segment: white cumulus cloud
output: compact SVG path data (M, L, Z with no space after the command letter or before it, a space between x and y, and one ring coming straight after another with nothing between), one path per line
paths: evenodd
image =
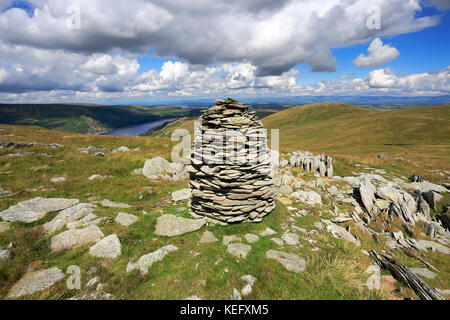
M368 48L368 55L360 54L353 62L353 64L359 67L367 67L371 68L381 66L397 58L400 54L398 50L388 44L383 44L380 38L375 38L370 44Z

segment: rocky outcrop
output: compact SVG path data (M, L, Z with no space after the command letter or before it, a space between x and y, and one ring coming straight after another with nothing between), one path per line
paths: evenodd
M247 106L232 99L217 100L215 105L205 112L199 119L200 124L195 130L194 150L191 156L191 165L187 168L190 175L190 185L192 190L191 211L194 216L201 216L214 223L235 223L245 221L259 222L275 208L271 157L267 145L266 133L256 115Z
M142 174L146 177L153 180L159 179L177 181L187 179L188 175L186 167L184 163L178 162L170 162L160 156L153 158L146 161L142 170Z
M45 198L39 197L37 198L21 202L15 205L4 211L0 212L0 216L3 220L11 222L18 221L29 223L39 220L44 217L47 213L62 210L77 204L80 201L77 199L69 199L49 198Z
M314 173L317 176L322 176L333 177L333 163L334 159L330 156L327 156L323 154L314 156L309 151L303 152L297 151L289 154L290 156L289 162L292 167L299 167L306 171Z
M32 143L22 143L6 142L0 141L0 149L13 149L30 148L34 146L34 144Z
M7 296L8 299L12 299L17 298L35 293L43 290L64 279L64 274L61 270L56 267L52 268L28 273L13 286L9 292Z
M85 244L95 242L103 238L104 236L100 229L95 225L91 225L91 226L81 229L68 230L57 235L51 238L51 249L56 252L81 246Z

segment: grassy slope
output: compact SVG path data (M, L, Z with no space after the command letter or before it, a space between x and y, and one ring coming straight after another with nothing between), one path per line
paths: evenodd
M199 114L199 110L194 108L180 107L175 106L171 107L113 106L89 105L63 104L37 105L8 105L0 104L0 123L18 124L27 125L36 125L47 128L80 133L96 133L131 124L139 123L147 121L154 121L165 118L180 117L188 115L195 115Z
M194 128L194 121L199 117L183 117L166 125L161 128L155 128L154 130L150 130L146 135L156 137L171 137L172 132L177 129L183 129L187 130L192 133ZM268 109L255 109L257 116L261 119L276 113L278 110Z
M0 140L20 142L60 143L66 146L62 149L50 149L45 146L36 146L30 150L38 152L52 152L54 157L0 158L0 188L14 192L14 196L0 199L0 211L18 202L39 196L77 198L84 202L105 199L132 204L132 209L97 208L96 215L113 218L122 210L137 215L140 220L126 229L113 222L100 226L106 235L117 233L122 243L122 256L114 260L91 258L88 253L89 245L55 254L49 250L50 236L42 236L41 225L56 215L50 214L42 220L32 224L13 223L10 231L0 234L0 247L12 242L16 244L14 260L0 267L0 298L4 297L10 287L30 268L36 270L57 265L65 271L70 264L79 265L82 271L82 286L95 275L110 285L106 291L124 299L181 299L193 294L209 299L229 299L233 287L242 288L243 284L238 277L250 273L259 279L249 299L361 299L398 298L415 296L408 290L402 287L376 292L365 290L365 269L372 261L351 244L333 238L321 230L317 236L311 236L322 250L313 253L308 242L302 239L302 248L285 247L281 250L298 253L309 262L306 273L297 274L286 271L279 263L265 258L267 249L279 249L271 240L262 238L252 246L252 250L245 261L235 259L226 252L226 247L220 242L209 244L197 244L204 230L211 230L220 240L224 234L235 234L242 237L247 233L258 233L268 226L280 233L282 225L294 219L296 225L311 230L321 217L330 218L327 208L305 207L301 204L293 204L310 212L308 216L300 218L290 216L286 208L279 201L276 211L259 224L242 224L229 227L207 227L198 232L171 238L159 237L153 234L157 217L166 212L189 217L187 211L180 213L175 208L187 207L187 203L177 204L170 201L170 192L187 186L187 181L158 183L129 173L134 169L142 167L146 159L159 155L168 158L173 143L168 138L91 136L48 130L36 127L8 126L8 130L0 130ZM355 133L361 122L350 118L366 119L370 113L378 116L379 112L352 106L323 109L307 106L292 110L308 110L300 115L300 128L316 128L312 132L324 138L309 137L299 130L289 131L290 121L280 121L282 147L320 151L328 146L332 153L346 154L336 162L336 174L348 174L362 169L355 167L356 162L386 169L389 175L411 174L416 166L406 161L392 166L389 162L363 157L366 152L374 152L370 146L354 146L336 139L335 145L322 140L333 135L322 133L333 129L336 134L358 141L354 136L320 124L315 113L321 112L323 121L329 124L350 123ZM174 244L180 249L152 266L147 276L142 276L137 272L126 274L126 263L168 244ZM450 265L447 255L428 252L425 259L440 269L436 280L426 280L430 285L440 288L450 288ZM435 107L419 111L408 110L407 121L421 118L422 127L438 118L448 119L448 107ZM124 145L130 148L141 147L141 152L109 154L104 158L81 154L76 148L90 146L114 148ZM62 282L49 289L26 298L55 299L89 291L86 287L69 293ZM425 132L420 132L420 143L431 143L430 155L440 155L434 148L441 143L448 154L448 136L435 137ZM351 229L360 239L365 249L386 249L351 224ZM420 263L398 252L398 259L409 266L423 267ZM114 178L90 181L86 179L93 174L112 175ZM415 132L410 132L407 138L400 134L397 141L410 144ZM49 179L61 176L67 177L66 183L55 185ZM90 275L86 273L92 265L100 269L98 274ZM353 148L361 153L358 159L348 155ZM311 175L297 170L304 180L314 179ZM366 133L365 138L378 146L378 140ZM424 168L429 164L418 157L417 165ZM337 205L340 210L350 210L349 205ZM331 199L324 198L324 203L333 208ZM392 152L403 147L390 145ZM444 133L449 129L439 122ZM224 259L219 265L213 264L220 258ZM292 134L284 140L284 132ZM206 287L200 284L201 280L206 280ZM425 227L419 226L418 235ZM298 141L296 135L305 135ZM332 117L332 111L339 111ZM445 204L450 200L446 195ZM143 215L144 209L149 215Z
M314 253L307 241L303 239L301 248L286 247L282 250L298 253L309 262L306 273L296 274L285 270L278 262L266 259L265 254L268 249L280 249L268 238L262 238L252 246L252 250L246 260L237 260L226 252L226 246L220 242L208 244L197 244L204 230L211 230L220 239L225 235L233 234L242 237L247 233L259 233L268 226L281 233L281 225L289 222L290 216L286 208L279 202L276 210L260 224L242 224L224 228L219 226L203 228L201 231L171 238L159 237L153 234L157 216L167 213L189 217L187 211L180 213L175 208L187 207L187 203L177 204L170 201L171 192L187 186L187 182L152 182L142 176L134 176L129 173L134 169L143 166L145 159L159 155L168 157L172 144L169 139L144 137L128 138L101 136L89 136L48 130L35 127L8 126L9 130L1 130L0 134L14 134L13 141L37 141L47 144L55 142L66 145L61 149L50 149L45 146L36 146L30 150L38 152L52 152L54 156L50 158L35 156L20 158L10 158L0 157L0 184L2 188L14 192L14 196L5 198L0 202L0 211L18 202L39 196L77 198L84 202L105 199L132 204L131 209L97 208L96 214L114 219L118 212L125 211L139 216L138 223L126 228L112 222L100 226L106 236L115 232L122 242L122 256L114 260L91 258L88 253L89 245L55 254L49 248L51 236L42 235L41 225L53 218L56 214L48 214L46 218L32 224L12 223L11 230L0 234L0 246L5 246L11 242L15 243L15 259L0 266L0 298L5 296L10 287L30 269L37 270L55 265L66 271L69 265L78 265L82 272L82 290L67 291L64 281L42 292L25 298L49 299L66 298L79 293L90 291L84 286L88 280L97 275L101 281L110 284L106 290L121 299L180 299L195 294L203 298L229 300L233 287L243 288L240 276L250 273L259 279L249 299L367 299L394 298L411 294L407 292L371 292L366 289L364 284L367 278L363 271L372 261L351 244L331 238L323 231L312 237L318 241L322 250ZM152 266L147 276L141 276L137 271L129 274L125 272L127 263L166 244L174 244L180 249ZM77 148L91 145L111 148L123 145L143 148L140 152L108 154L104 159L80 153ZM302 218L294 218L298 226L314 229L313 222L321 220L315 208L306 208L312 215ZM90 181L86 179L93 174L112 175L113 178ZM63 175L67 179L66 183L54 185L49 179ZM98 274L88 275L86 270L95 265L99 270ZM214 265L219 258L224 258L220 264ZM200 284L201 280L206 280L206 286ZM322 217L330 217L325 211ZM149 215L142 214L144 209Z
M390 158L403 157L412 161L408 165L412 167L424 165L430 168L450 170L450 164L448 160L450 153L450 105L417 108L402 110L376 110L350 105L334 103L318 103L320 104L307 105L284 110L263 119L264 127L280 129L280 146L283 151L294 150L308 150L314 152L325 152L340 156L359 157L377 163L383 163L376 160L376 155L380 153L386 153Z

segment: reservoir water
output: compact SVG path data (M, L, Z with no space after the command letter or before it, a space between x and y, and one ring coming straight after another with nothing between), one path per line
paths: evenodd
M121 127L105 133L103 133L104 135L117 136L125 136L129 137L134 136L139 136L139 135L144 133L151 129L155 128L169 122L176 120L177 119L165 119L161 120L142 123L141 124L131 125L123 127Z

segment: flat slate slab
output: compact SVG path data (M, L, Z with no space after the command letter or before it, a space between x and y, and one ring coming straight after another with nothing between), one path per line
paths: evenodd
M291 253L287 253L282 251L272 250L270 250L266 252L266 257L269 259L273 259L281 263L287 270L295 272L301 272L305 271L307 263L304 259L295 254Z
M171 237L180 235L198 230L206 224L205 219L190 219L174 216L176 215L167 214L157 218L155 234L161 236L166 236Z
M78 199L47 198L46 198L40 197L28 200L19 203L1 212L0 211L0 216L3 220L11 222L18 221L29 223L39 220L46 216L47 213L52 212L59 211L70 207L75 205L79 203Z
M126 271L127 273L132 271L138 269L142 275L148 274L148 268L154 263L161 260L169 253L178 250L177 246L168 245L148 254L142 256L134 263L128 263Z
M83 229L78 229L68 230L51 238L51 248L53 252L57 252L62 250L69 249L81 246L88 243L95 242L103 238L104 236L100 229L97 225L92 225Z
M53 268L32 272L26 274L12 287L7 296L10 299L17 298L35 293L43 290L47 288L64 279L64 274L58 267L53 267Z

